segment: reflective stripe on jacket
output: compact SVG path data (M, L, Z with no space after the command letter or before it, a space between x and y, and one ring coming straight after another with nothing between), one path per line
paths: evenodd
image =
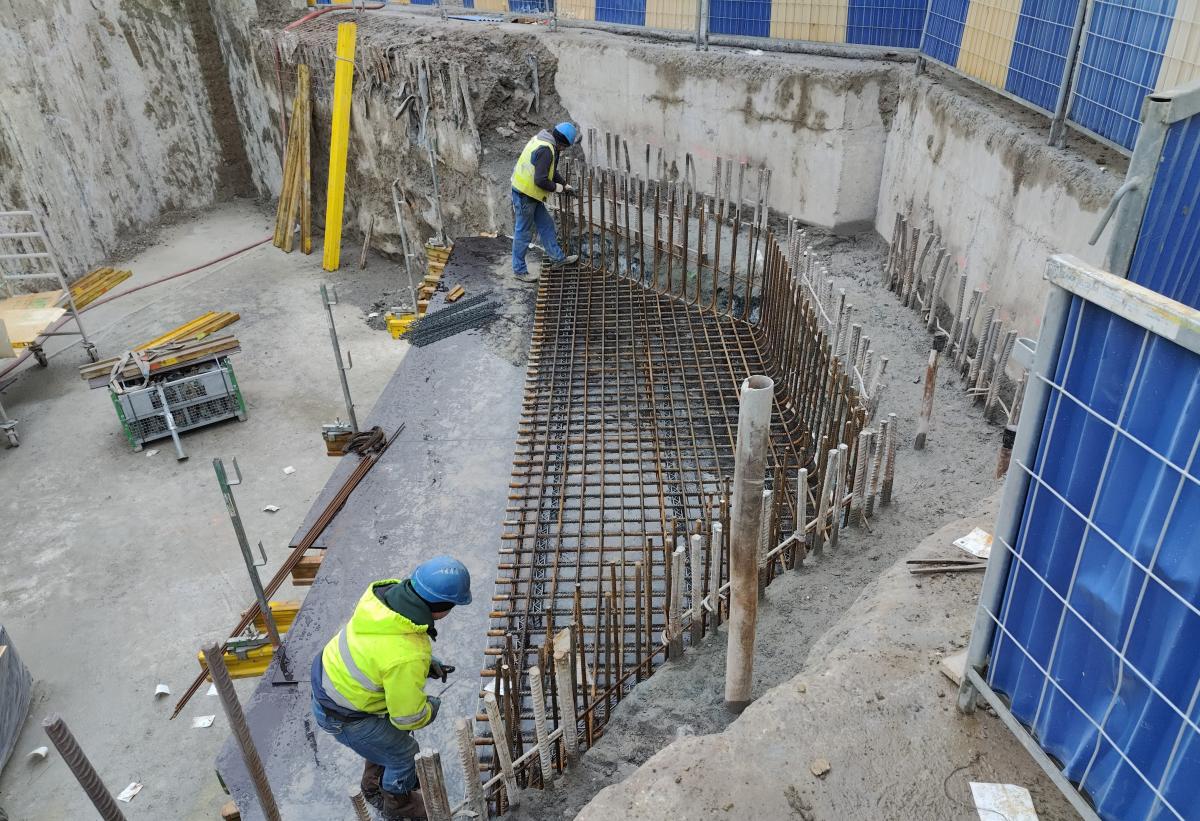
M417 624L387 607L375 593L375 588L401 582L393 579L374 582L361 597L351 618L338 634L326 644L322 653L322 688L331 700L347 710L378 715L386 714L399 730L416 730L429 724L433 717L432 707L423 690L432 658L432 649L426 626Z
M511 179L512 188L534 199L544 202L551 192L537 185L535 179L535 169L532 156L539 148L546 147L551 151L551 161L547 176L549 180L554 180L557 155L557 147L554 137L550 132L543 130L529 140L517 161Z

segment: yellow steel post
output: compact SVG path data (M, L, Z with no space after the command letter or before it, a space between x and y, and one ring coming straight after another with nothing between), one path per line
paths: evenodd
M338 29L333 104L323 262L324 271L336 271L340 265L340 249L344 203L344 194L350 123L350 113L356 40L356 23L340 23Z

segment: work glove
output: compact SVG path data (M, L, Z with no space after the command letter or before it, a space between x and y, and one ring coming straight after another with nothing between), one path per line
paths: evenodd
M429 670L427 674L427 678L434 679L439 679L444 683L446 683L448 675L454 672L456 668L452 665L448 665L441 662L434 656L431 661Z
M441 701L439 697L435 696L426 696L430 705L431 711L430 723L432 723L436 718L440 709L440 705Z

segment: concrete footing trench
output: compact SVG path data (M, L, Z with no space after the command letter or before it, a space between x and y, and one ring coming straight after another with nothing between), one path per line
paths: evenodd
M318 255L304 261L261 246L233 263L237 281L199 279L187 297L137 307L172 315L244 300L249 358L271 349L269 370L241 380L247 397L329 358L325 329L289 325L326 276L346 294L337 318L364 352L359 418L398 436L315 542L322 564L311 587L277 595L303 601L283 645L297 684L277 684L279 663L239 692L283 819L349 818L361 761L314 725L306 670L372 580L402 576L424 558L453 552L471 569L475 601L440 626L435 654L458 667L436 722L416 734L423 749L440 751L452 808L486 784L486 812L517 818L973 818L971 780L1029 787L1041 818L1073 818L1070 807L994 715L960 716L939 663L967 643L979 575L914 576L905 561L957 557L951 543L994 512L1001 434L1023 377L1010 356L1016 338L1037 336L1047 257L1064 251L1098 264L1105 242L1087 243L1127 168L1124 157L1076 135L1052 148L1032 113L936 68L917 74L911 52L791 53L688 45L609 31L442 17L400 5L308 17L282 0L158 0L15 0L0 11L0 68L20 81L0 90L0 205L39 208L65 266L76 273L148 253L190 254L170 225L269 224L281 192L290 113L301 65L312 74L311 172ZM184 719L142 710L106 750L107 723L86 723L88 752L118 792L133 760L160 779L128 806L130 818L213 818L230 798L244 819L266 818L239 746L222 731L175 748ZM761 591L751 706L738 716L723 704L735 447L743 381L756 374L773 381L758 573ZM187 583L154 570L156 607L203 597L194 624L172 619L155 634L156 674L191 679L199 640L223 639L251 599L235 550L201 562L195 550L230 540L218 496L212 512L191 521ZM512 276L510 180L514 159L535 131L568 119L584 134L561 165L576 194L549 198L560 242L579 261L526 283ZM51 582L35 555L82 535L7 499L0 619L19 646L54 642L62 600L29 592ZM380 315L409 297L403 254L437 236L454 244L441 281L495 307L489 323L418 348L385 336ZM358 23L340 273L316 272L325 212L337 25ZM85 817L90 810L61 762L43 775L15 757L0 777L0 802L12 819ZM274 572L356 468L353 457L305 462L282 452L275 461L308 465L309 480L273 518ZM341 411L335 389L293 386L245 424L289 433L245 447L263 461ZM42 652L21 650L32 670L49 670L33 709L71 717L104 702ZM65 376L49 394L30 368L0 373L0 398L13 416L70 404ZM68 484L69 461L36 445L47 486L74 487L80 512L101 508L122 489ZM102 342L123 349L153 323L108 308ZM198 469L239 447L235 422L195 440ZM82 456L123 477L136 459L115 446ZM135 498L116 516L87 518L110 550ZM124 687L118 663L96 659L91 689ZM96 601L97 621L129 626L127 601ZM0 478L33 469L25 447L0 454ZM950 344L941 373L926 371L935 330ZM154 481L208 487L183 463ZM70 371L77 350L63 346L50 366ZM39 739L32 717L20 736L19 754ZM88 565L88 578L101 583L118 568ZM937 403L918 420L931 375ZM351 270L363 242L369 273ZM429 311L450 305L438 290Z

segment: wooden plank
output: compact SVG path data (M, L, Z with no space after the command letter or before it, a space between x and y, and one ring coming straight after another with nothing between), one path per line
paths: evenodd
M148 352L144 358L150 372L162 370L172 366L198 360L220 354L229 354L240 350L240 343L231 334L199 341L178 342L157 351ZM106 384L114 367L120 362L121 358L116 357L80 367L80 377L86 380L101 379ZM131 361L122 370L120 375L125 378L134 378L141 372L137 364Z
M208 336L240 319L240 314L233 312L214 312L210 311L170 331L155 339L137 346L134 351L144 351L174 342L185 340L199 340Z
M292 583L296 586L312 586L324 557L324 551L312 554L305 555L292 570Z
M66 313L66 309L57 307L43 308L6 308L0 304L0 322L4 323L9 341L13 347L25 347L32 343L55 322Z

